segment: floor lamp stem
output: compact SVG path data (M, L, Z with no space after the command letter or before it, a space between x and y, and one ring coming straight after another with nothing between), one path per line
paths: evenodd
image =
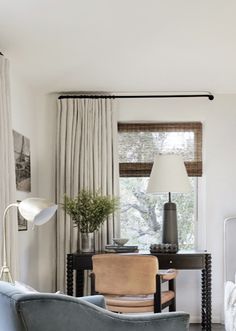
M19 203L13 203L9 205L8 205L5 210L3 216L3 265L0 272L0 280L6 280L10 282L13 282L9 268L7 265L7 255L6 238L6 234L7 236L6 230L7 214L10 208L14 206L14 207L18 207Z

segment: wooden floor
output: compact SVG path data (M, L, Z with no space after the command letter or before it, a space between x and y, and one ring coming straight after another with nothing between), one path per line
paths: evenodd
M212 324L212 331L225 331L224 325L220 324ZM201 327L201 325L199 324L191 324L190 327L190 329L188 330L193 331L198 331L202 330Z

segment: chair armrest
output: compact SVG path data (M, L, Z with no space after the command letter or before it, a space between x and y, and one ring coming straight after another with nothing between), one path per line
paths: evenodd
M95 305L102 308L106 309L106 305L105 301L104 296L100 295L95 295L91 296L86 296L78 298L78 300L85 301Z
M178 273L179 272L175 269L170 269L166 270L163 270L165 271L159 270L158 275L161 277L162 281L168 281L176 278L176 277Z
M172 311L176 311L176 286L175 281L174 272L169 272L170 275L169 279L163 279L163 274L167 275L165 274L167 273L160 274L156 274L156 291L154 294L154 312L157 313L161 312L162 310L168 306L169 306L169 311L174 312ZM174 298L171 299L163 303L162 302L162 294L161 287L162 283L166 282L167 280L168 282L168 290L174 292ZM167 278L169 277L167 276L166 276Z

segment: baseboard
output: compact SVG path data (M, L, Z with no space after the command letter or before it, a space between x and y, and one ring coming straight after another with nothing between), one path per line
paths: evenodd
M201 323L201 317L197 316L190 316L190 323ZM221 318L216 316L212 316L212 323L216 323L223 324L222 321L222 319Z

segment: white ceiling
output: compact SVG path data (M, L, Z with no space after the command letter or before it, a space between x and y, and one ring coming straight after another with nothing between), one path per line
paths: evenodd
M34 86L47 92L62 91L149 91L204 91L236 93L236 0L230 0L115 0L0 0L0 50L11 60L11 66L22 74Z

